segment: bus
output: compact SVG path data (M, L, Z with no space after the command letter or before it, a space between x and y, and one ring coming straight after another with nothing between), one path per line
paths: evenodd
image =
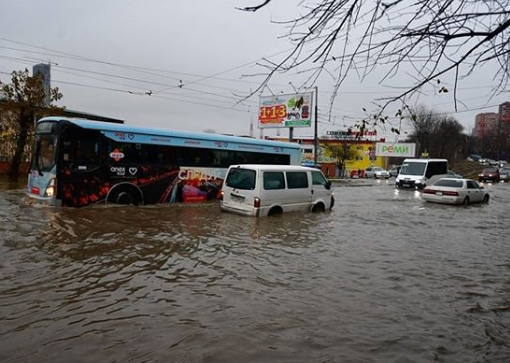
M35 144L28 179L27 194L30 199L61 207L80 207L100 203L135 205L181 202L197 202L219 199L223 180L230 164L258 164L301 165L300 144L234 136L160 129L102 121L61 117L46 117L37 121L35 129Z

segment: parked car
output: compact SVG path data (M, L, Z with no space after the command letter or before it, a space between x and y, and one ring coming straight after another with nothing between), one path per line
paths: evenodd
M401 166L396 166L392 168L389 171L390 177L397 177L401 168Z
M510 182L510 167L505 167L501 169L500 168L499 173L500 177L500 181L509 182Z
M365 171L365 178L368 178L383 179L383 178L387 179L391 176L390 175L388 171L382 168L378 167L367 167Z
M488 191L476 181L471 179L445 178L440 179L434 184L425 188L422 193L422 199L428 202L447 204L459 204L468 205L472 203L488 203L490 198Z
M492 159L486 159L487 162L489 166L499 166L499 164L496 160Z
M480 174L479 173L478 180L480 182L488 182L486 181L499 182L500 180L500 176L498 168L492 167L488 167L490 168L484 168Z

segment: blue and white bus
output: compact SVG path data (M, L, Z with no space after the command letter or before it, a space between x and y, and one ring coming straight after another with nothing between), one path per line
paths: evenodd
M47 117L37 121L35 133L35 145L28 180L28 197L51 205L66 207L79 207L99 203L134 204L134 205L177 202L195 202L217 199L220 195L221 185L229 166L233 164L264 164L301 165L300 148L298 144L241 137L150 128L124 124L63 117Z

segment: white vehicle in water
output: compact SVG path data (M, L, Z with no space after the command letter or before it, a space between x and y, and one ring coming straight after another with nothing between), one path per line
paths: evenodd
M331 184L320 170L313 168L298 166L272 165L234 165L230 166L222 187L221 210L251 216L265 216L294 211L324 211L333 207L334 203L334 195Z
M365 178L386 179L390 178L390 173L386 170L380 167L367 167L365 171Z
M397 175L395 187L400 188L410 188L420 190L427 186L427 180L436 175L442 175L447 176L449 168L447 159L405 159L403 163L398 176Z
M459 204L468 205L472 203L488 203L490 198L488 191L476 181L471 179L445 178L440 179L432 185L425 188L421 196L425 201L434 203L451 204Z

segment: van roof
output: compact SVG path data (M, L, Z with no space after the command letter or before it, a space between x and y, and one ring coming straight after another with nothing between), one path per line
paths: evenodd
M258 170L281 171L321 171L315 168L302 166L290 165L283 165L261 164L239 164L237 165L231 165L230 168L241 168Z

